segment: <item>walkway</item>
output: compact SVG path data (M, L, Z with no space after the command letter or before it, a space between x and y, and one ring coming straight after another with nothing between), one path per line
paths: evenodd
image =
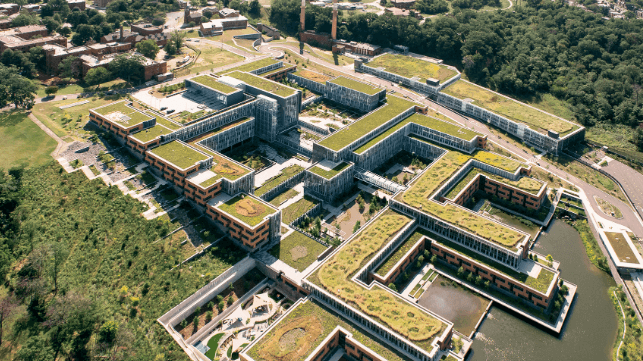
M52 138L58 143L55 149L50 155L55 159L57 159L59 154L65 149L67 148L68 144L58 136L50 129L47 127L40 121L30 112L28 116L30 120L31 120L48 135Z

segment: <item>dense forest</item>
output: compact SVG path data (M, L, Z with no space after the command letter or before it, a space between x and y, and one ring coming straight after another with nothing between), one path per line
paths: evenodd
M48 165L27 170L13 169L9 172L0 171L0 309L0 358L25 361L106 359L113 360L188 360L187 356L155 320L160 316L244 257L245 253L225 240L211 248L209 253L185 267L175 267L183 257L178 247L160 238L168 232L168 222L157 219L149 222L140 215L144 205L121 192L117 187L107 187L99 180L88 180L82 172L67 174L55 161Z
M371 13L354 14L338 27L338 38L367 42L388 47L397 44L408 45L412 51L441 59L462 69L470 80L517 98L528 99L549 93L568 104L579 123L589 126L599 123L635 126L643 119L643 111L639 103L643 73L643 20L603 20L601 15L566 6L558 2L529 0L526 6L516 7L514 11L499 11L477 12L469 10L456 11L453 16L431 18L421 25L418 20L408 17L397 17L387 14L381 16ZM274 0L269 20L287 31L295 32L298 26L299 2L295 0ZM307 16L306 27L318 31L329 31L322 25L327 19L326 11L311 11L311 19ZM319 14L321 21L316 21L315 14Z

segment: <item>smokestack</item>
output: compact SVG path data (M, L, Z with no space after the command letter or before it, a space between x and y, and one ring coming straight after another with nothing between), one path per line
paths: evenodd
M122 24L121 23L120 30L120 41L123 41L124 37L124 29Z
M333 12L332 25L332 29L331 34L332 40L336 40L337 36L337 14L338 16L337 7L337 0L333 0Z
M302 34L305 30L305 16L306 0L302 0L301 5L300 24L300 32L302 32Z

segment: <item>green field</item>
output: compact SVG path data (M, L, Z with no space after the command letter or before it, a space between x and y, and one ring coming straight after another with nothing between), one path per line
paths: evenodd
M16 166L39 166L52 160L50 153L56 148L57 142L49 136L34 123L30 120L26 114L22 112L3 112L0 116L0 150L2 156L0 159L0 168L7 169Z
M189 68L191 74L203 72L239 62L245 59L241 56L233 53L210 45L195 45L194 43L190 44L202 52L196 62L196 64Z

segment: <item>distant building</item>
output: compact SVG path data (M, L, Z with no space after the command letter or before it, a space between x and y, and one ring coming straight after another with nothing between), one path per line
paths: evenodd
M199 11L191 11L189 7L186 7L184 11L184 23L186 24L193 23L198 25L201 24L201 20L203 16L201 12Z
M5 15L11 15L16 13L19 11L20 7L18 4L8 3L6 4L0 4L0 11L4 11L5 13Z
M247 28L247 18L241 15L237 17L218 19L209 20L211 21L201 24L200 29L203 35L220 35L223 31L231 29L243 29Z
M126 43L130 43L132 48L138 43L142 41L151 39L155 41L158 46L162 46L166 45L170 37L170 33L157 33L149 35L142 35L136 32L124 31L121 27L121 30L116 32L105 35L101 38L100 42L104 44L115 42Z
M29 11L27 12L39 14L41 11L41 6L38 4L29 4L22 6L22 10Z
M86 4L85 0L67 0L67 4L68 3L70 9L78 8L79 10L84 11L86 8Z
M273 38L273 40L279 40L280 38L280 33L277 29L261 23L258 23L256 27L258 31L259 31L268 36Z
M114 1L115 0L95 0L93 4L94 4L94 6L101 8L106 8L110 2Z
M394 7L404 9L409 9L417 2L414 0L391 0Z
M19 27L0 32L0 53L1 53L8 49L23 51L23 52L27 51L33 47L42 46L46 44L58 44L67 47L67 38L59 35L48 36L48 33L46 27L41 25L31 25L29 26Z
M219 16L222 18L232 18L237 17L240 15L239 11L232 9L228 8L224 8L219 11Z
M150 23L141 23L139 24L132 24L131 27L131 31L137 33L141 35L149 35L158 34L163 32L163 28L159 26L155 26Z
M395 16L401 16L405 17L408 16L412 16L412 11L398 8L393 7L395 8L386 8L384 12L391 13ZM422 20L423 18L419 13L415 12L413 12L413 16L419 20Z
M360 43L352 41L351 42L347 42L343 40L339 40L334 43L332 48L334 53L343 53L347 52L359 55L374 56L379 54L382 52L382 48L379 46L366 43Z

